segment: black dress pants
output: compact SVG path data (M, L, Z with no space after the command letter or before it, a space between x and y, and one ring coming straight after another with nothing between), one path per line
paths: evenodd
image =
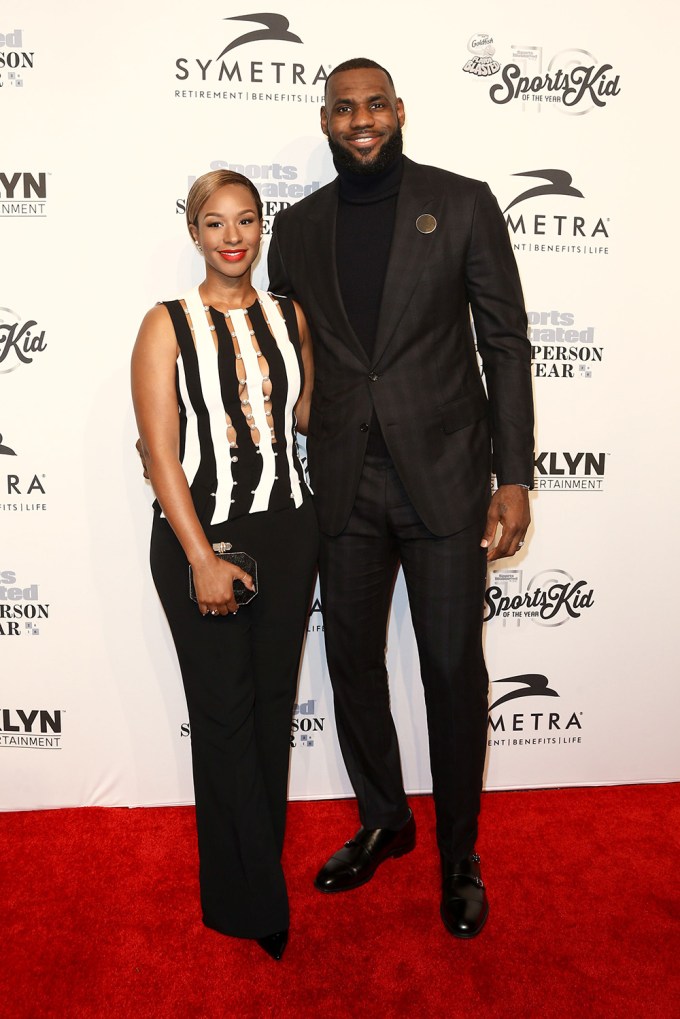
M249 938L262 937L289 927L288 897L280 860L284 837L292 710L317 558L318 536L315 512L309 497L300 508L254 514L205 530L210 542L231 541L235 550L247 552L257 560L259 594L235 615L203 617L188 593L188 566L184 552L166 520L155 516L151 545L152 573L177 649L189 714L200 867L200 888L204 924L225 934Z
M320 574L328 665L333 688L337 728L343 757L358 801L361 824L368 828L399 828L408 818L397 736L390 709L385 655L387 622L397 569L401 561L419 655L427 715L430 758L440 853L454 862L471 853L475 844L487 738L488 678L482 651L482 625L487 555L480 545L485 523L484 518L454 536L438 537L427 530L415 511L389 458L366 457L352 515L340 536L321 535Z

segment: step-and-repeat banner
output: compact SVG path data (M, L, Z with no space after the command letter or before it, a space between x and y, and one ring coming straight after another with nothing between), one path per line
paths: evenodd
M201 263L185 229L184 202L192 179L211 168L234 168L250 177L262 193L267 234L276 212L332 180L333 167L318 123L325 77L334 64L353 56L369 56L390 68L407 110L406 151L414 159L488 181L504 213L522 276L529 315L537 421L532 531L524 553L490 571L485 606L485 642L490 678L488 789L678 780L677 539L678 352L676 328L678 219L673 141L677 116L677 71L662 42L677 35L678 8L668 0L638 4L577 1L558 9L544 3L391 3L372 8L352 0L337 9L291 0L267 9L221 0L101 4L15 3L0 11L0 260L0 804L5 810L73 805L165 804L191 802L190 731L172 642L147 567L152 495L137 462L128 362L140 319L157 300L174 297L201 279ZM315 595L291 734L293 799L343 795L351 792L337 745L323 646L323 607ZM393 704L409 791L430 790L424 706L405 590L399 578L390 621L388 656ZM263 253L255 282L267 281Z

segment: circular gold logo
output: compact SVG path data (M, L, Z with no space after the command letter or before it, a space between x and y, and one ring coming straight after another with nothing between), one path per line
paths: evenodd
M429 234L434 232L437 226L437 222L434 216L427 214L423 214L418 217L416 221L416 227L419 232L423 234Z

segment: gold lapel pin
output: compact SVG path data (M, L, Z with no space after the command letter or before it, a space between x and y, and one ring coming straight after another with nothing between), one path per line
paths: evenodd
M416 227L419 232L423 234L429 234L434 232L437 226L437 222L434 216L427 214L421 214L416 220Z

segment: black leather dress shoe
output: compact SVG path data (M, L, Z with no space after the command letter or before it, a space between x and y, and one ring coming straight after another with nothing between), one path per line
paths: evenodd
M260 947L269 955L278 962L282 955L289 940L289 932L286 930L277 930L275 934L267 934L266 937L256 937L255 940Z
M256 938L257 942L263 950L275 960L278 961L282 958L288 939L288 930L284 930L261 938Z
M317 875L314 884L318 890L329 893L347 891L363 885L371 879L379 865L385 860L391 857L399 857L411 851L415 846L415 821L412 812L409 819L401 829L395 830L385 828L371 829L363 828L336 853L329 860Z
M472 938L480 932L488 916L489 908L484 884L481 877L480 857L475 852L455 865L442 858L442 898L440 911L443 922L449 932L458 938Z

